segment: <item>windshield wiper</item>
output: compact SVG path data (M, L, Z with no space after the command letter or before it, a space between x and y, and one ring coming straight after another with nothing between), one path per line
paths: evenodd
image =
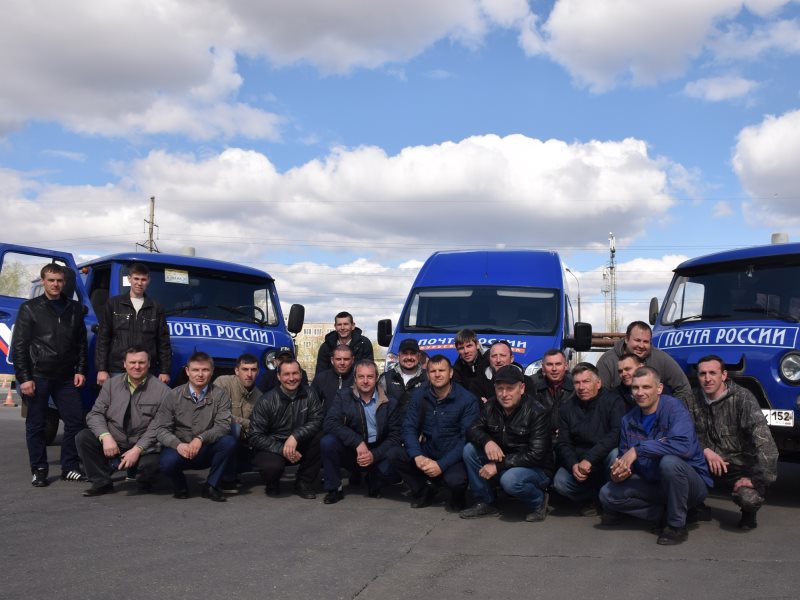
M243 316L253 321L254 323L263 325L266 321L262 318L259 318L242 310L243 308L247 308L257 310L263 315L263 311L261 308L254 305L248 305L237 307L217 304L216 307L230 313Z
M691 321L713 319L725 318L729 318L733 315L727 314L697 314L675 319L672 323L672 325L676 326L685 322Z
M800 322L800 319L792 315L780 311L759 306L751 306L753 307L735 308L733 312L745 312L757 314L762 314L786 321L796 323Z
M203 305L188 305L190 306L178 307L170 311L166 311L165 314L167 316L184 313L189 311L198 310L202 310L210 307Z

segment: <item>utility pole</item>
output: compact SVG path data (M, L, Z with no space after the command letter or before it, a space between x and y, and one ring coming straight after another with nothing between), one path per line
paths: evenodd
M155 242L154 235L154 228L158 228L158 226L155 222L154 214L155 210L155 196L150 196L149 215L149 219L145 219L144 222L148 228L148 239L143 243L137 243L136 246L144 248L148 252L153 252L158 253L159 251Z
M609 233L610 262L608 270L609 272L609 285L610 307L610 331L615 332L618 330L617 312L617 289L616 266L616 256L615 237L613 233Z

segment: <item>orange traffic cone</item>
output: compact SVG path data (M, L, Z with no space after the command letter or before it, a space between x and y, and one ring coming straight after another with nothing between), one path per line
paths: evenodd
M7 395L3 404L3 406L8 407L14 407L18 406L14 401L11 386L11 382L7 380L3 382L3 386L8 385L8 390Z

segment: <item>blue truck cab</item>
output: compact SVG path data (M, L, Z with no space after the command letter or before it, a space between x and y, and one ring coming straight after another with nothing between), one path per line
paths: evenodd
M83 304L89 342L89 368L84 403L88 411L95 397L94 340L100 315L108 297L129 292L127 269L134 262L144 263L150 270L150 282L146 293L163 305L166 312L172 351L171 386L186 382L184 364L194 351L201 350L211 355L215 363L215 376L232 372L237 357L244 353L254 354L261 362L261 368L272 368L271 360L278 351L286 349L294 351L293 334L301 330L304 314L303 305L292 305L287 327L284 321L274 281L266 272L237 264L189 256L152 253L120 253L76 264L71 254L52 250L0 243L0 375L14 374L10 351L13 326L20 304L29 298L40 294L39 271L45 263L56 262L69 268L65 292Z
M498 340L507 340L512 347L515 361L525 367L526 373L531 374L540 369L543 353L550 348L573 348L579 351L588 350L591 345L591 325L584 323L574 323L572 304L565 270L558 254L551 251L529 250L439 251L430 256L420 270L406 301L394 334L390 318L378 322L378 340L380 345L389 347L386 365L389 370L396 362L399 345L406 338L416 339L421 349L431 355L444 353L453 363L457 357L454 341L455 333L465 328L474 330L484 348Z
M726 251L688 260L677 267L660 311L657 299L651 299L650 320L653 325L653 344L673 357L692 380L696 381L696 368L699 359L712 353L725 360L729 378L754 393L768 421L781 454L787 456L800 451L800 423L797 418L800 407L800 261L800 244L776 244Z

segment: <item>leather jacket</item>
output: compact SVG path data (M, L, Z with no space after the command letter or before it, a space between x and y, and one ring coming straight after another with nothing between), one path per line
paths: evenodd
M45 294L25 302L21 305L15 322L11 346L16 379L19 384L38 378L70 380L75 374L87 374L87 334L84 319L84 307L79 302L67 298L62 294L62 298L67 304L62 314L58 315Z
M308 386L301 384L294 399L285 394L280 386L262 395L257 401L250 418L250 427L248 438L251 448L281 454L285 442L291 434L299 444L310 440L322 430L323 412L321 403L315 392Z

